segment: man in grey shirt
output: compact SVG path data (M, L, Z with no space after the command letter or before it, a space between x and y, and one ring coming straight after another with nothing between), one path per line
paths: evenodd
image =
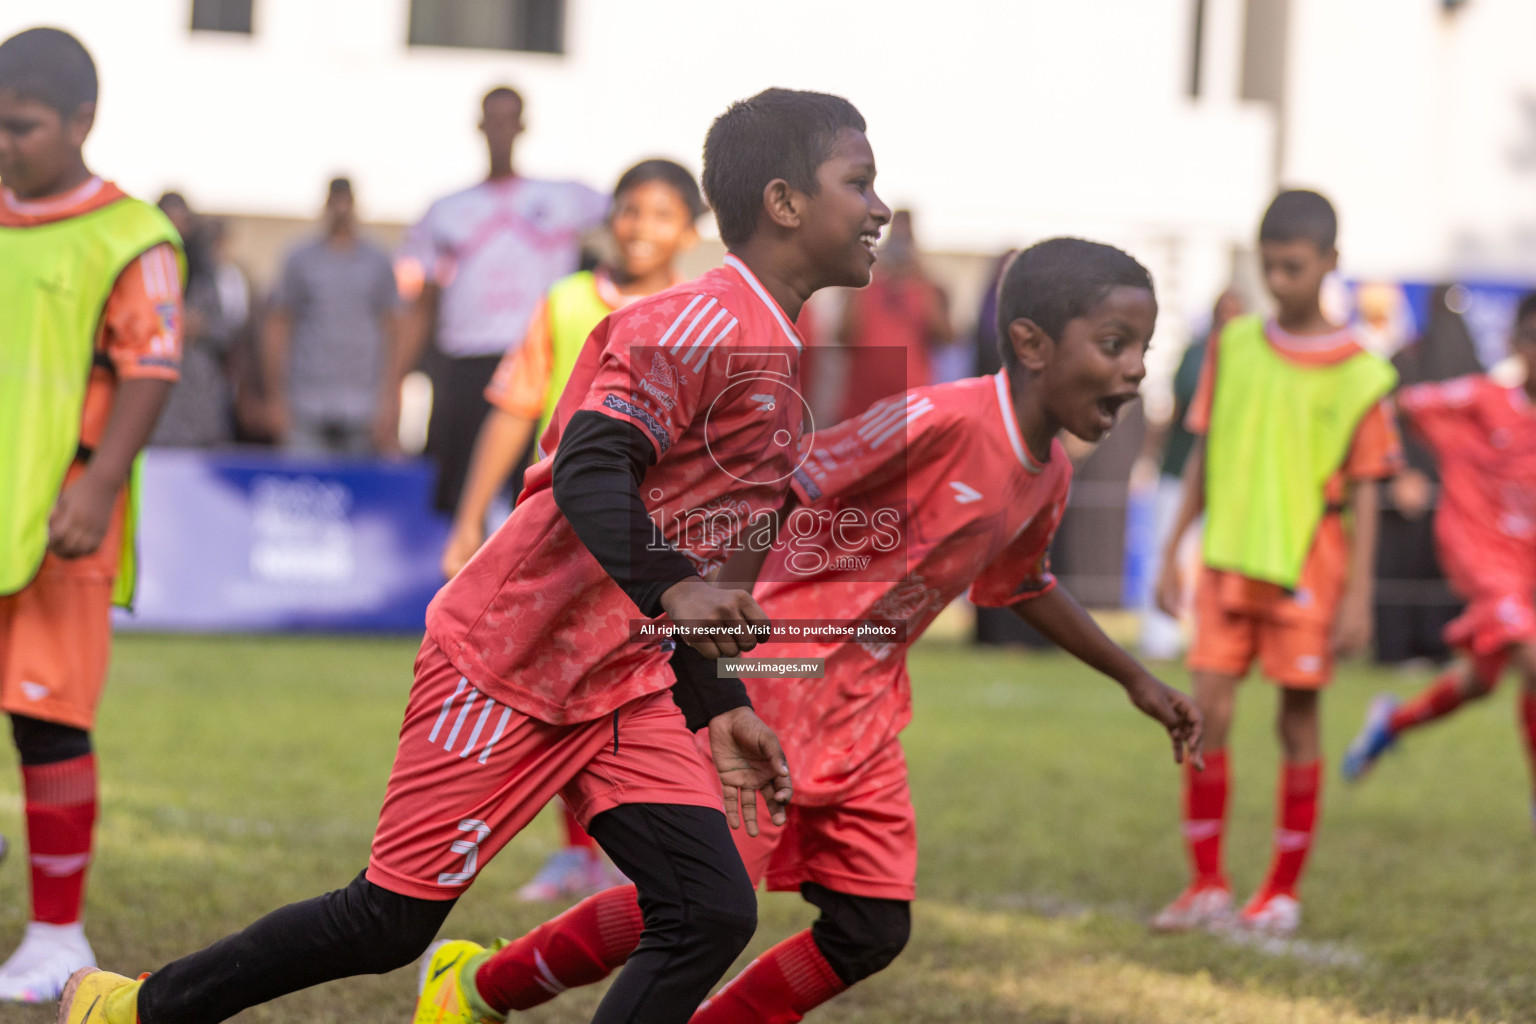
M372 429L382 390L387 385L386 364L397 328L399 301L390 259L385 251L359 235L351 181L339 178L331 181L322 219L323 236L298 245L288 253L265 325L263 353L270 428L275 440L296 453L373 454Z

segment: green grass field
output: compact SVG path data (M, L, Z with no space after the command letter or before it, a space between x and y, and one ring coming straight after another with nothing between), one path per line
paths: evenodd
M1506 692L1413 740L1357 790L1334 783L1333 769L1371 694L1382 688L1410 692L1423 678L1351 667L1324 702L1329 772L1322 829L1306 886L1303 942L1267 948L1206 936L1152 937L1141 922L1183 884L1176 820L1177 776L1161 732L1134 713L1115 687L1065 658L930 644L913 655L918 708L907 738L923 851L913 941L897 964L812 1015L821 1022L1283 1022L1536 1020L1536 849L1527 814L1527 778ZM317 638L197 639L122 637L98 733L105 806L86 919L102 964L129 973L153 968L287 902L345 884L364 863L410 677L414 642ZM1244 690L1235 740L1235 813L1228 844L1234 880L1245 896L1267 864L1276 761L1272 692L1256 683ZM512 894L555 845L556 825L546 816L500 856L451 916L445 934L479 938L523 932L552 911L516 903ZM246 1013L241 1021L409 1021L414 975L405 972L332 984ZM25 921L25 862L16 854L0 866L0 946L9 949ZM763 896L761 928L749 956L808 924L812 911L791 895ZM520 1019L545 1023L586 1021L598 994L578 991ZM19 802L11 783L0 806L0 832L20 838ZM52 1021L51 1011L8 1008L0 1020Z

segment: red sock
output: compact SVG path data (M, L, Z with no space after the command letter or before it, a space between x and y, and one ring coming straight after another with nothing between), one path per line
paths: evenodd
M1524 737L1533 775L1533 790L1536 790L1536 693L1528 689L1522 693L1521 711L1524 730Z
M503 948L479 967L473 980L481 999L498 1012L523 1011L548 1001L566 989L597 982L626 961L639 942L644 922L638 904L635 886L616 887L594 895Z
M1459 668L1452 668L1443 673L1422 691L1399 706L1389 719L1389 726L1395 734L1423 725L1449 714L1466 702L1468 698ZM1510 655L1507 649L1474 658L1472 664L1473 677L1487 690L1492 690L1497 684Z
M1262 896L1283 895L1295 898L1297 885L1312 843L1318 809L1321 769L1321 759L1305 764L1284 763L1279 796L1273 860L1267 879L1260 891Z
M1228 760L1226 749L1208 751L1205 755L1205 769L1202 773L1186 763L1184 775L1184 799L1183 832L1196 886L1219 885L1226 888L1228 884L1221 865L1221 850L1229 790Z
M806 930L778 944L760 956L713 997L705 1001L691 1019L689 1024L792 1024L802 1020L805 1013L847 989L815 944L810 930Z
M90 754L45 765L22 766L32 894L32 920L57 925L72 924L80 919L86 875L92 852L93 827L97 816L97 776L94 755Z
M570 848L581 848L590 851L596 851L596 842L584 829L576 816L565 802L561 799L560 804L565 835L565 847Z

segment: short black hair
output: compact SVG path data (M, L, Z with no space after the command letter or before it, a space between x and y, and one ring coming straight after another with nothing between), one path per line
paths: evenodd
M66 117L74 115L84 104L94 104L98 97L98 78L95 64L87 50L75 36L56 28L41 27L22 31L0 43L0 90L9 90L47 105Z
M1289 242L1304 240L1313 242L1322 253L1335 248L1337 237L1337 215L1332 203L1318 192L1298 189L1281 191L1269 206L1261 222L1259 233L1259 242Z
M772 87L748 99L736 101L714 121L705 140L703 158L703 188L716 217L722 241L728 246L744 243L756 229L767 183L782 178L794 189L813 195L817 192L817 169L828 159L841 130L866 131L866 121L852 103L840 96Z
M643 184L651 182L659 182L672 188L689 211L691 219L696 221L706 210L699 186L693 175L685 167L669 159L654 158L641 161L626 171L619 179L613 191L615 204L623 194Z
M1522 322L1529 316L1536 314L1536 291L1528 291L1520 298L1516 312L1515 321L1517 325Z
M353 196L353 186L350 178L343 176L339 176L330 180L328 184L327 191L328 197L333 197L339 194Z
M492 99L505 98L510 98L516 101L521 109L525 105L522 95L514 88L504 85L500 85L489 90L482 99L482 110Z
M1019 319L1030 319L1051 338L1059 339L1068 322L1091 312L1115 287L1126 286L1156 292L1149 272L1136 258L1110 245L1065 236L1040 242L1014 255L998 283L997 308L998 346L1004 367L1014 367L1017 361L1009 339L1009 325Z

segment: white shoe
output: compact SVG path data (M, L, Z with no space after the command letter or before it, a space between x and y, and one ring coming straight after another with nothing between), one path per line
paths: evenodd
M1153 917L1150 923L1153 930L1161 932L1182 932L1198 928L1219 926L1231 918L1232 902L1230 891L1219 885L1206 885L1201 887L1191 886Z
M28 1003L53 1003L58 1001L71 975L80 968L95 965L95 956L84 934L82 924L58 925L30 922L20 946L0 968L0 1000Z
M1299 927L1301 912L1300 903L1291 896L1277 894L1261 900L1256 896L1241 910L1234 922L1236 929L1284 939L1294 935Z

